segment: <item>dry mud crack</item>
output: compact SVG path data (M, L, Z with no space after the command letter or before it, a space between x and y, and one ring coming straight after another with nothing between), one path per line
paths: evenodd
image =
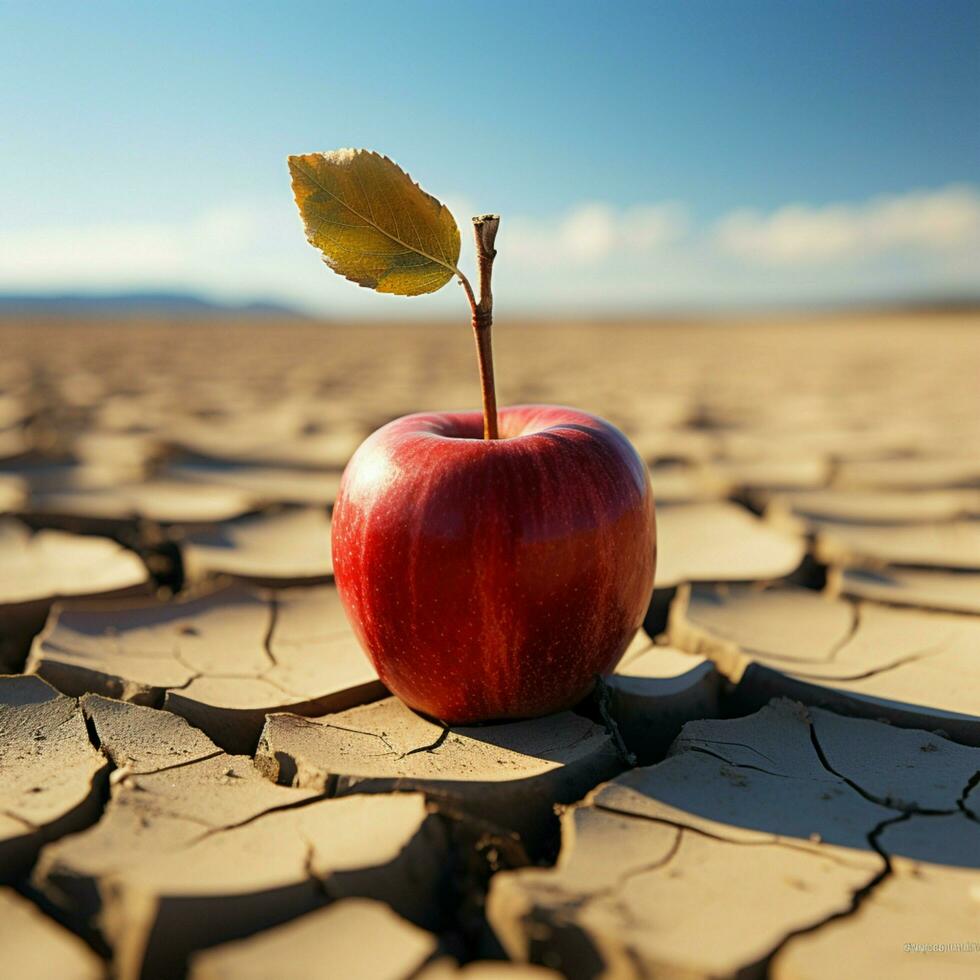
M609 696L609 709L627 748L642 765L661 759L685 722L693 719L716 717L721 709L721 675L710 659L656 643L641 631L630 645L614 672L604 680Z
M763 522L741 507L726 502L720 503L672 505L660 508L657 517L658 543L658 563L656 583L658 589L672 587L684 582L740 582L777 579L790 575L801 563L806 552L805 542L799 536Z
M679 598L673 608L668 634L675 645L710 657L733 686L732 705L740 711L755 709L780 694L864 717L887 719L899 725L940 730L967 744L980 745L977 689L980 682L980 618L850 601L791 587L767 589L746 586L696 587Z
M976 940L980 814L978 691L980 436L975 382L980 366L976 317L913 316L797 324L506 324L494 329L507 402L573 402L620 425L648 463L658 507L660 565L654 604L641 635L606 684L608 712L642 767L624 773L593 703L561 718L493 729L449 730L397 709L357 648L330 584L329 517L346 459L364 436L398 414L473 404L472 350L440 326L280 322L0 323L0 460L0 669L30 674L0 680L0 879L0 974L131 977L328 975L483 980L559 975L486 956L530 958L572 975L772 976L775 980L974 974L976 953L905 953L904 945ZM557 850L555 804L564 804L562 851L555 869L525 866ZM782 694L812 707L765 706Z
M944 935L947 915L964 927L975 915L967 900L980 881L980 826L957 805L980 764L980 752L925 732L899 731L876 722L845 718L783 699L742 720L689 722L664 762L650 768L633 770L602 786L565 814L563 847L556 869L507 872L493 878L488 905L489 919L512 958L544 963L574 977L671 974L695 977L762 975L771 967L777 976L827 976L834 962L833 975L862 976L847 963L848 923L874 918L874 929L860 931L868 965L878 956L911 969L899 944L920 893L930 895L931 907L919 909L918 934ZM830 944L838 957L820 961L805 955L808 943ZM882 773L866 762L883 751L891 763Z
M232 520L254 509L255 501L243 492L221 486L202 486L179 481L155 478L142 482L125 483L102 487L53 490L33 495L32 510L48 521L54 521L73 530L115 530L135 522L144 522L191 527Z
M408 923L383 904L366 899L347 899L251 938L195 955L189 975L192 980L215 980L234 976L242 980L263 980L272 976L299 975L310 978L353 977L367 978L412 977L436 958L439 946L435 936Z
M568 712L542 719L482 727L443 727L414 713L393 697L378 702L320 718L304 718L287 714L270 714L259 743L255 762L271 778L296 786L313 788L335 795L417 790L444 807L519 834L530 850L539 847L550 829L555 804L574 802L593 786L621 770L623 765L608 733L587 718Z
M28 871L43 844L92 824L101 814L109 767L107 761L91 744L82 711L74 698L64 697L38 677L0 676L0 817L0 881L10 883Z
M373 897L422 925L438 926L445 893L450 835L442 819L428 810L421 794L372 795L333 800L315 791L276 786L260 776L249 757L229 756L181 719L166 712L90 695L82 703L105 755L116 764L107 811L95 826L43 848L31 884L78 931L97 936L112 951L115 976L178 976L192 951L270 927L345 896Z
M840 593L850 597L909 607L980 615L980 573L892 567L883 569L843 569L836 584Z
M330 543L330 519L324 507L286 509L275 513L252 515L187 534L179 543L186 580L193 583L220 576L242 582L278 588L293 585L310 585L333 580Z
M233 977L239 980L264 980L276 976L302 976L311 980L330 980L340 977L351 980L525 980L557 980L558 975L546 969L496 961L475 962L461 968L442 947L437 937L408 923L382 904L368 899L346 899L243 941L226 944L193 956L189 980L222 980Z
M60 597L120 596L150 594L151 585L149 572L137 555L108 539L76 535L55 530L32 531L20 521L0 516L0 671L15 671L21 668L32 638L42 627L51 605Z
M252 753L268 713L285 709L305 714L320 714L378 698L385 692L346 623L335 589L328 586L274 593L231 586L201 596L164 603L133 602L58 608L34 644L27 667L70 695L95 693L170 710L185 717L228 751Z

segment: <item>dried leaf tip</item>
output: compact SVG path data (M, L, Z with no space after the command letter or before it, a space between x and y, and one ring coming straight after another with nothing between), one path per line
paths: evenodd
M385 293L419 295L436 291L456 276L460 245L459 231L450 212L438 200L421 189L404 170L388 158L372 151L348 148L288 157L296 204L303 219L308 241L322 253L326 262L335 272L360 285Z

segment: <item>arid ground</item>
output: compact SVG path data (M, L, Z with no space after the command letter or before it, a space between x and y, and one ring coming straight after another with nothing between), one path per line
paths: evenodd
M610 418L628 434L651 467L660 530L657 587L645 626L605 690L572 712L528 722L448 730L390 699L354 642L332 585L329 511L345 461L368 432L392 417L419 409L476 407L479 390L469 326L322 324L300 320L99 322L0 322L0 879L0 977L280 978L743 977L803 978L977 976L980 953L980 315L944 313L866 314L736 322L502 323L495 334L500 401L568 403Z

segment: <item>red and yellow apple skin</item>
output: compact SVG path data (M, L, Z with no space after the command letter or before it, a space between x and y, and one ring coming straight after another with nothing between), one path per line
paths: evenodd
M484 440L480 412L418 414L396 419L369 436L347 465L333 513L332 548L336 584L350 622L384 684L413 709L453 724L540 716L572 706L590 692L597 676L612 671L643 621L652 592L656 553L654 505L647 469L625 436L605 420L568 407L527 405L502 409L499 415L500 440Z

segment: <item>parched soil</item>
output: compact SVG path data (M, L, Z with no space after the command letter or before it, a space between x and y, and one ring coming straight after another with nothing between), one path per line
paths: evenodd
M572 711L527 722L452 728L414 714L385 690L355 642L336 595L329 549L331 508L347 458L372 429L405 412L474 407L479 391L467 325L322 323L295 320L0 321L0 934L0 975L21 978L418 978L771 977L777 980L975 975L980 949L980 317L965 314L872 315L751 321L503 323L494 331L501 402L560 402L608 417L627 433L649 465L658 509L658 582L643 629L601 689Z

